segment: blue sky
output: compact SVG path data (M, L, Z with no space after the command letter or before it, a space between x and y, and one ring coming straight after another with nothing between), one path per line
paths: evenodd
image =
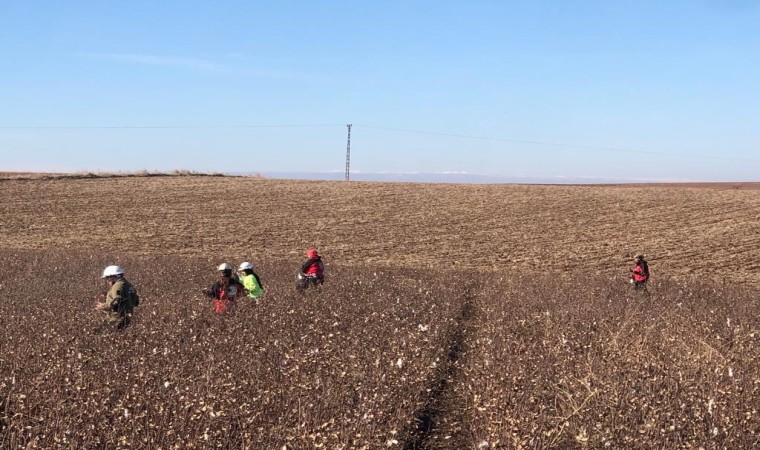
M353 123L351 169L361 172L452 172L553 178L564 176L629 180L711 181L758 180L760 165L760 2L739 0L639 1L297 1L143 1L113 2L73 1L3 1L0 11L0 170L75 171L187 170L216 171L342 171L345 165L346 123Z

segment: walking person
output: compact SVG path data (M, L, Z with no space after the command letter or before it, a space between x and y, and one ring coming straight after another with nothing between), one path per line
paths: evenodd
M647 283L650 277L648 264L643 255L637 254L634 258L635 265L629 269L630 273L630 282L633 286L635 290L640 290L647 291Z
M110 265L105 268L102 274L101 278L105 280L108 286L108 291L101 297L102 301L97 302L95 308L106 313L108 323L115 329L120 331L128 327L131 322L135 307L139 305L139 296L135 287L125 278L124 271L121 267L114 265Z

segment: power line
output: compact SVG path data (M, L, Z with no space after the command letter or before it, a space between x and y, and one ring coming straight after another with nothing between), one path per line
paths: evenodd
M673 153L608 147L589 146L559 143L544 142L480 136L435 132L397 128L366 125L354 125L354 126L363 128L410 133L427 135L451 137L482 140L488 141L503 142L527 144L570 148L592 150L656 155L706 159L725 160L737 161L760 162L758 159L728 157L704 155L694 155Z
M27 129L33 130L42 129L49 129L53 130L58 129L64 130L69 129L75 130L116 129L228 129L251 128L287 128L310 127L328 127L345 126L345 124L281 124L277 125L186 125L188 126L178 125L146 126L0 126L0 129L18 129L22 130Z
M507 138L438 132L369 125L354 124L354 127L436 136L451 137L463 139L471 139L487 141L525 144L611 152L640 154L718 160L753 162L760 162L758 159L705 155L696 155L609 147L580 145L563 143L523 140ZM234 125L175 125L141 126L126 125L122 126L0 126L0 130L123 130L158 129L230 129L285 128L330 127L344 127L345 124L326 123L322 124L289 124L255 125L248 124Z

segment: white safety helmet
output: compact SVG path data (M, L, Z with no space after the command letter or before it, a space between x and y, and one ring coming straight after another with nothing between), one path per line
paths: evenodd
M248 262L243 262L239 265L238 269L239 271L248 270L254 270L254 266L252 263Z
M217 270L221 272L224 271L230 271L232 270L232 266L230 264L226 263L223 263L219 265Z
M106 278L112 276L120 276L124 274L124 270L120 267L115 265L109 265L111 266L107 266L104 270L101 278Z

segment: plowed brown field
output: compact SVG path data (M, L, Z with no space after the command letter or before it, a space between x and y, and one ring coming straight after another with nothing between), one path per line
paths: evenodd
M545 449L758 448L760 444L760 190L739 186L513 186L316 182L204 176L70 177L50 176L0 178L0 448L19 449L156 449ZM217 263L253 260L267 292L258 305L243 300L229 313L216 315L201 292L215 277ZM123 333L108 329L93 305L104 283L98 278L105 265L122 264L142 295L133 322ZM292 284L306 247L317 246L327 262L327 281L320 291L297 294ZM647 294L633 291L625 282L633 253L647 254L653 275Z
M466 267L514 271L529 269L614 274L625 273L633 253L647 254L653 274L660 277L692 275L760 284L760 190L737 189L735 185L724 185L723 190L688 187L462 185L318 182L233 178L178 176L92 179L0 180L0 248L20 249L75 248L145 254L219 255L299 261L305 248L316 245L335 264L375 264L411 267Z

